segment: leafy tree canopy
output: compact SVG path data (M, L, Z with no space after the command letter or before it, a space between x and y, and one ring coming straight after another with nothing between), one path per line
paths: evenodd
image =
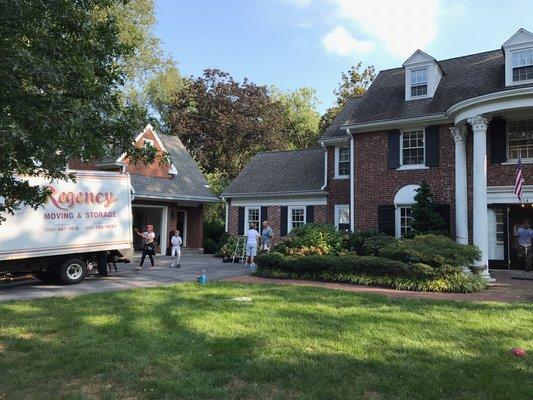
M257 152L266 150L283 149L287 147L287 141L283 134L283 109L279 102L272 99L266 86L257 85L246 79L242 82L237 82L228 73L215 69L206 69L201 77L191 78L186 90L180 91L172 103L170 124L172 133L179 135L206 173L220 172L230 179L234 178Z
M132 60L138 50L132 42L127 43L122 37L121 22L124 18L117 11L129 3L118 0L97 0L77 1L55 0L35 0L18 2L0 2L0 15L4 16L0 25L0 52L2 59L0 66L0 185L0 214L11 213L25 203L35 207L46 201L47 191L16 179L16 175L32 175L41 174L48 178L67 178L66 165L72 159L100 159L110 151L117 152L127 151L134 162L139 160L152 161L155 155L152 148L135 149L130 138L145 122L145 111L123 100L121 93L128 71L126 60Z
M323 133L331 124L346 102L349 98L363 95L375 78L376 74L374 66L368 66L361 72L362 63L360 62L341 74L341 81L339 84L338 88L333 91L336 97L336 105L328 109L321 118L320 123L320 132Z
M305 87L292 91L283 92L274 86L270 90L273 100L279 102L282 108L283 126L283 131L287 134L286 138L289 148L294 149L316 146L318 140L320 116L316 110L318 103L315 89Z

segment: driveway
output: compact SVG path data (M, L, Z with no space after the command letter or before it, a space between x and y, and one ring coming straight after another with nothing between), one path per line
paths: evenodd
M153 269L149 268L149 260L145 261L144 268L140 273L133 268L138 264L138 256L134 257L133 262L129 264L117 264L118 272L111 272L107 278L96 275L87 276L80 284L67 286L43 283L35 279L10 283L0 283L0 302L15 300L22 300L58 296L73 296L82 294L122 290L134 288L149 287L164 285L171 285L179 282L194 281L201 271L205 270L209 280L218 280L241 275L249 274L243 264L222 263L221 259L208 255L184 252L181 257L181 269L170 268L171 258L164 256L156 256L156 265Z

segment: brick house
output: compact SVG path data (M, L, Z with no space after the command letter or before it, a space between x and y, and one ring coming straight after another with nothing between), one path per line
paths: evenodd
M450 232L461 244L472 243L481 248L483 273L490 280L488 267L517 266L513 259L516 249L512 239L516 228L524 218L533 218L533 34L521 28L502 45L501 49L438 61L419 49L398 68L380 71L364 96L350 100L320 140L326 169L323 190L326 201L326 222L337 225L348 222L350 229L376 229L400 237L410 230L410 212L416 190L423 180L429 184L440 212L449 223ZM521 158L524 183L522 202L514 193L517 159ZM229 216L239 212L228 192ZM234 224L228 224L230 233L237 233ZM288 178L293 170L287 169L281 173ZM261 207L261 199L257 197L256 205Z
M125 155L115 155L99 162L69 162L69 168L78 169L122 170L130 173L132 188L132 205L134 226L140 229L149 224L153 224L160 253L166 253L170 242L171 231L176 229L180 230L185 248L201 249L203 245L203 207L207 203L220 201L208 189L207 181L179 138L176 136L157 133L150 124L134 138L136 146L143 146L148 143L155 147L160 153L166 152L170 163L162 165L157 161L149 165L130 163ZM141 250L141 239L134 234L134 250Z

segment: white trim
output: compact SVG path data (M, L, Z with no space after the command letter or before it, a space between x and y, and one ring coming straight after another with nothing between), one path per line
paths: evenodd
M347 144L350 138L349 134L346 136L328 138L326 137L319 138L320 142L325 144L329 146L334 145L340 145Z
M178 171L174 163L171 163L168 173L171 175L177 175L178 173ZM204 186L206 186L205 184Z
M229 230L229 204L225 201L224 200L225 204L225 232L228 232Z
M406 70L405 77L406 75L405 98L406 101L422 99L431 98L432 96L430 93L429 83L430 63L422 65L414 65L410 67L406 67ZM413 96L412 91L413 86L420 86L424 84L423 82L417 85L413 85L412 80L412 71L425 70L426 72L426 79L425 83L426 89L426 94L417 95Z
M187 247L187 231L188 217L188 213L186 210L176 209L177 213L182 212L184 213L183 226L183 232L181 232L182 240L183 241L182 245L183 247Z
M355 178L354 174L355 166L355 154L354 156L355 150L355 139L352 135L350 142L350 202L349 206L350 212L350 231L355 233Z
M413 203L411 204L401 204L396 206L395 211L395 236L396 238L400 238L402 237L401 226L401 209L403 208L407 208L411 209Z
M516 159L509 159L505 162L500 163L500 165L505 165L503 166L512 165L516 166L518 160ZM522 164L533 164L533 158L522 158L521 161Z
M487 189L487 204L521 204L517 197L514 193L514 186L488 186ZM523 185L523 202L528 204L533 202L533 185Z
M297 198L271 198L267 197L259 199L257 198L247 198L231 199L231 206L240 207L252 206L256 206L259 201L262 206L296 206L300 205L304 206L311 205L316 206L323 205L327 205L327 197L305 197L304 196Z
M339 166L340 158L339 160L340 154L340 149L346 149L350 150L350 148L346 146L335 146L334 151L334 179L340 180L343 179L349 179L349 174L347 175L339 175ZM348 163L350 163L349 168L351 168L350 152L349 154L349 158Z
M430 168L425 165L426 157L426 136L425 127L416 128L406 129L401 131L400 140L400 166L396 169L401 170L426 169ZM422 131L423 137L423 162L420 164L411 164L403 165L403 139L404 133L420 132L418 131Z
M348 129L354 133L359 133L370 132L378 130L377 128L387 129L388 128L393 128L397 129L402 126L407 127L414 124L437 123L443 123L452 122L444 112L442 113L430 114L426 115L406 118L386 119L373 122L345 125L340 128Z
M526 118L522 117L521 118L517 117L515 118L508 118L505 120L506 124L505 132L506 138L506 156L507 162L501 164L503 165L516 164L518 160L517 158L509 158L509 122L512 121L516 121L533 120L533 117ZM523 164L528 164L533 163L533 158L521 158L522 165Z
M293 224L292 217L292 210L298 209L297 210L303 209L303 216L304 222L303 220L304 226L307 222L307 216L306 212L307 210L306 206L302 205L297 205L295 206L290 206L288 207L287 224L287 234L289 234L292 229L292 222Z
M133 142L134 144L138 142L144 135L146 132L151 131L155 138L158 144L163 152L167 152L167 151L161 140L155 130L151 125L152 124L147 124L143 131L136 136ZM123 153L116 161L117 162L122 162L127 155L127 153ZM152 139L147 139L150 140Z
M347 209L350 214L349 220L351 221L352 220L350 210L350 205L348 204L335 204L334 207L334 224L337 229L339 229L340 219L340 211L344 209Z

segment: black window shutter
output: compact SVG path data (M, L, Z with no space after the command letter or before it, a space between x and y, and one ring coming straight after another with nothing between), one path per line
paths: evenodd
M505 162L507 161L506 136L506 120L502 118L493 118L488 127L490 144L491 161L493 164Z
M280 236L284 237L285 236L287 235L288 215L288 207L286 206L282 206L281 208L280 217L281 215L280 222Z
M261 213L260 218L261 219L260 224L264 221L267 221L268 219L268 207L264 206L262 206L260 212Z
M310 205L308 206L306 206L306 223L313 223L314 221L314 206Z
M244 235L245 214L245 207L238 207L238 235Z
M400 130L395 130L388 133L388 147L387 164L389 169L397 169L400 165Z
M426 127L425 132L425 156L426 166L431 167L435 167L439 165L439 125L434 125Z
M391 236L395 236L395 205L378 205L378 229L379 231Z
M446 231L449 235L451 232L451 228L450 209L450 205L448 204L437 204L437 211L441 216L444 220L446 224Z

